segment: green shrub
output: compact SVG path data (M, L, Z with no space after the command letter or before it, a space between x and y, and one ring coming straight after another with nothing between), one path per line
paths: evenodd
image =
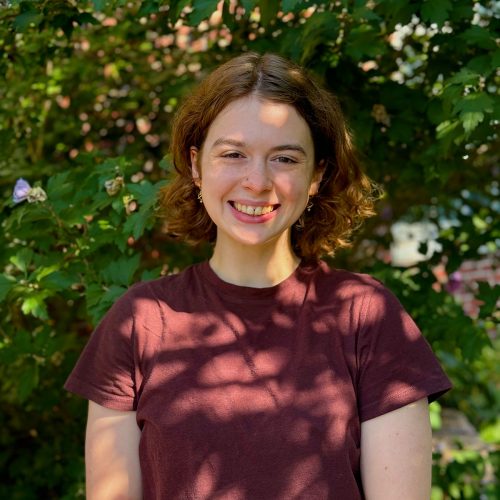
M432 272L439 263L451 274L466 259L476 259L481 252L497 252L499 233L498 221L497 141L499 66L494 2L381 0L377 2L317 2L313 9L307 1L241 1L236 12L225 0L220 21L212 16L218 1L99 1L39 0L10 2L0 9L0 73L6 77L0 85L0 186L2 212L0 218L0 402L0 496L7 499L84 497L83 446L85 402L64 392L62 386L96 322L115 299L134 281L153 278L207 257L209 248L188 248L166 238L154 213L155 194L166 178L169 126L179 101L203 75L221 61L245 50L277 52L305 65L340 97L370 175L383 185L388 195L380 205L380 217L371 221L358 236L353 251L335 256L334 265L371 272L393 289L430 341L456 386L441 402L464 412L494 451L478 453L466 448L435 456L433 499L498 498L498 486L487 472L498 465L498 396L494 372L496 359L488 333L497 329L496 299L499 289L483 283L475 293L482 304L478 318L469 318ZM390 243L389 224L403 217L407 221L430 219L439 224L441 249L432 259L409 269L393 268L383 261ZM11 194L20 176L34 186L30 198L14 204ZM439 412L433 408L433 422L439 421Z

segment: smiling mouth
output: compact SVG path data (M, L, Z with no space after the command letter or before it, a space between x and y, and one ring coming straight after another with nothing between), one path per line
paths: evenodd
M275 205L259 206L252 206L246 205L236 202L230 202L231 206L240 212L249 215L254 216L258 216L267 214L273 211L279 207L279 204Z

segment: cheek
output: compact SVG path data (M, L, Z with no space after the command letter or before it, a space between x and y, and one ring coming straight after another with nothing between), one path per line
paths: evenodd
M230 169L218 168L215 166L210 166L210 168L205 168L202 183L202 189L207 198L207 202L209 205L211 199L215 200L226 197L228 193L233 191L238 183L237 176Z
M209 168L204 168L204 180L209 183L216 188L236 183L240 181L243 176L244 178L244 174L243 169L231 168L226 165L219 165L216 163L209 165Z
M310 182L307 176L289 176L285 174L281 175L277 175L275 178L276 185L278 185L281 193L291 199L299 200L306 199L308 195L308 189Z

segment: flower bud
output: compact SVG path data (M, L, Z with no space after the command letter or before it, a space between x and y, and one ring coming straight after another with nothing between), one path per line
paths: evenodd
M108 179L110 180L105 181L104 185L107 193L110 197L115 195L120 191L124 184L124 180L123 176L118 176L113 179Z
M47 199L47 195L45 191L40 187L34 187L28 192L27 199L29 203L39 202L43 202Z

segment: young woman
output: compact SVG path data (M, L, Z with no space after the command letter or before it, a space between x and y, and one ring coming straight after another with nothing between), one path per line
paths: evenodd
M171 233L192 242L214 242L212 258L179 273L136 285L117 301L98 326L65 386L90 400L86 441L87 494L89 499L225 499L229 500L314 499L427 500L430 494L431 444L428 404L451 386L421 333L393 295L371 277L329 268L319 257L347 245L350 232L373 211L372 183L361 171L337 101L296 66L276 55L244 54L217 68L179 110L173 129L172 146L175 176L160 198Z

